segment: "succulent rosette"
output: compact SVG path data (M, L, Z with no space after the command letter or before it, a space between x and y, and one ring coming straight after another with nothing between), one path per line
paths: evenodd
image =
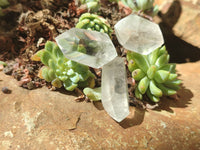
M169 63L169 55L166 50L165 46L162 47L157 49L148 55L143 55L133 52L129 51L127 52L128 68L136 82L135 94L136 98L141 99L143 99L143 95L147 95L149 99L150 99L154 102L159 102L161 96L168 96L176 94L178 89L180 88L181 80L177 79L177 76L175 68L177 66L173 63Z
M39 73L39 77L46 80L47 82L51 82L51 84L55 87L61 88L63 85L65 89L69 91L73 91L76 87L82 87L80 88L89 87L94 87L95 83L94 79L94 75L89 69L89 67L70 60L65 57L58 46L53 42L48 41L45 45L45 49L39 51L34 55L32 56L32 60L39 61L41 61L45 66L40 69Z
M83 13L79 19L79 21L76 25L76 28L78 28L90 30L106 33L110 36L111 35L113 31L112 28L111 28L109 23L102 17L95 14L85 13L84 14Z
M154 5L154 0L121 0L124 5L130 8L134 11L136 12L141 11L148 14L152 16L155 16L158 12L159 10L157 5L154 6L153 3Z

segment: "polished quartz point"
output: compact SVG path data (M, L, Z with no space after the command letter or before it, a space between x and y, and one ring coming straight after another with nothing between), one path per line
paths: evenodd
M164 41L162 33L159 26L156 24L148 20L134 14L132 14L120 20L114 27L117 38L119 42L125 49L136 52L141 54L146 55L150 53L162 45L163 45Z
M67 58L82 64L95 68L99 68L111 61L117 56L117 53L115 48L110 38L107 34L99 32L82 29L75 28L71 28L73 29L68 30L55 38L57 43L59 47L63 53Z
M104 108L111 117L118 122L120 122L124 119L129 115L129 106L128 99L127 80L126 71L124 62L122 58L118 57L117 56L114 60L107 64L103 66L102 71L102 92L101 90L102 98L102 103Z

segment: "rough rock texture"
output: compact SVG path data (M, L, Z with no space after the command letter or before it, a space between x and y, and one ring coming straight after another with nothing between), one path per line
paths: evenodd
M161 14L160 12L161 20L164 22L170 27L172 28L176 36L180 37L180 38L196 47L200 48L200 35L195 33L200 33L200 0L155 0L155 3L159 5L160 6Z
M12 90L12 94L5 94L0 90L0 149L16 149L42 150L46 149L51 150L60 150L64 149L71 150L80 150L119 149L124 149L128 150L137 149L160 149L165 150L172 149L176 149L186 150L191 149L195 150L200 149L200 92L200 84L199 80L200 76L200 62L177 65L177 69L180 76L179 78L183 80L183 85L180 91L178 92L179 100L174 100L167 98L163 98L161 107L156 110L152 110L144 111L130 106L130 115L123 122L118 123L111 119L102 108L101 102L96 103L74 102L74 96L69 93L48 90L46 87L30 91L19 87L16 80L9 76L7 76L0 72L0 88L7 87Z

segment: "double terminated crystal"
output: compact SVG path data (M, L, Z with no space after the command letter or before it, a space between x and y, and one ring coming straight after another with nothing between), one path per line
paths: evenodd
M123 120L129 113L128 96L125 66L124 62L122 58L118 57L114 46L111 40L107 34L94 31L92 31L81 29L73 28L56 37L56 41L63 53L67 58L94 68L99 68L103 66L102 71L102 101L104 108L112 118L119 122Z
M112 118L119 122L121 121L129 115L128 93L127 86L126 75L124 62L122 58L118 57L117 56L114 60L107 64L103 66L102 73L102 103L105 109Z
M128 50L134 51L141 54L146 55L150 53L159 47L164 43L164 39L163 38L162 33L158 25L148 20L133 14L130 15L124 18L117 23L114 28L115 28L116 35L119 42L122 46Z
M90 66L94 68L100 68L100 67L114 59L117 55L115 48L112 42L107 34L94 31L85 30L85 29L72 28L55 38L58 45L63 53L67 58L85 65Z

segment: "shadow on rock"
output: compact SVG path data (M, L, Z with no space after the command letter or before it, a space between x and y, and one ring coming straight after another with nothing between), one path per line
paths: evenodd
M130 115L121 122L119 123L117 122L119 125L125 129L136 125L140 125L143 121L144 120L145 112L146 110L141 108L137 108L137 106L134 110L132 109L131 108L132 112L131 110ZM92 102L95 107L99 110L102 111L100 110L104 110L102 103L99 101L95 102Z
M56 90L57 91L63 94L68 95L76 96L77 98L77 93L76 93L73 91L68 91L63 87Z
M139 125L143 122L145 114L145 111L147 110L136 108L135 109L134 113L130 112L132 113L125 119L121 122L119 124L120 126L126 129L127 128L134 126Z
M159 111L164 110L170 113L174 113L174 112L172 108L184 108L189 107L187 106L191 104L191 98L193 97L193 93L188 89L184 88L186 87L181 86L181 89L178 91L177 96L178 94L178 98L177 100L169 97L163 97L160 102L158 107L155 108L154 111ZM144 119L146 110L144 109L138 108L136 107L134 112L131 112L129 116L121 122L118 124L125 129L130 127L142 124L142 123Z
M104 109L103 105L101 101L94 101L92 102L95 107L99 110L104 110Z
M167 111L171 113L173 113L173 110L170 108L184 108L188 107L189 104L191 104L191 98L193 97L193 93L188 89L184 88L186 87L181 86L181 89L178 91L177 96L178 94L178 99L176 100L171 98L171 99L168 97L163 97L160 102L158 107L155 109L153 110L159 111L163 110Z
M159 24L163 34L165 42L165 44L169 54L170 54L170 62L177 63L194 62L200 60L200 49L186 42L178 37L174 35L173 31L165 24L163 23L161 23Z
M182 10L181 4L179 0L175 0L171 5L167 12L165 13L159 12L159 14L158 14L162 21L159 25L162 31L164 38L166 47L170 55L170 62L178 63L193 62L200 60L200 49L186 42L180 38L175 35L174 34L172 29L179 19L181 14Z
M167 26L172 29L173 27L178 21L180 17L182 12L182 8L181 4L179 0L174 0L172 4L170 6L166 13L159 12L158 15Z

